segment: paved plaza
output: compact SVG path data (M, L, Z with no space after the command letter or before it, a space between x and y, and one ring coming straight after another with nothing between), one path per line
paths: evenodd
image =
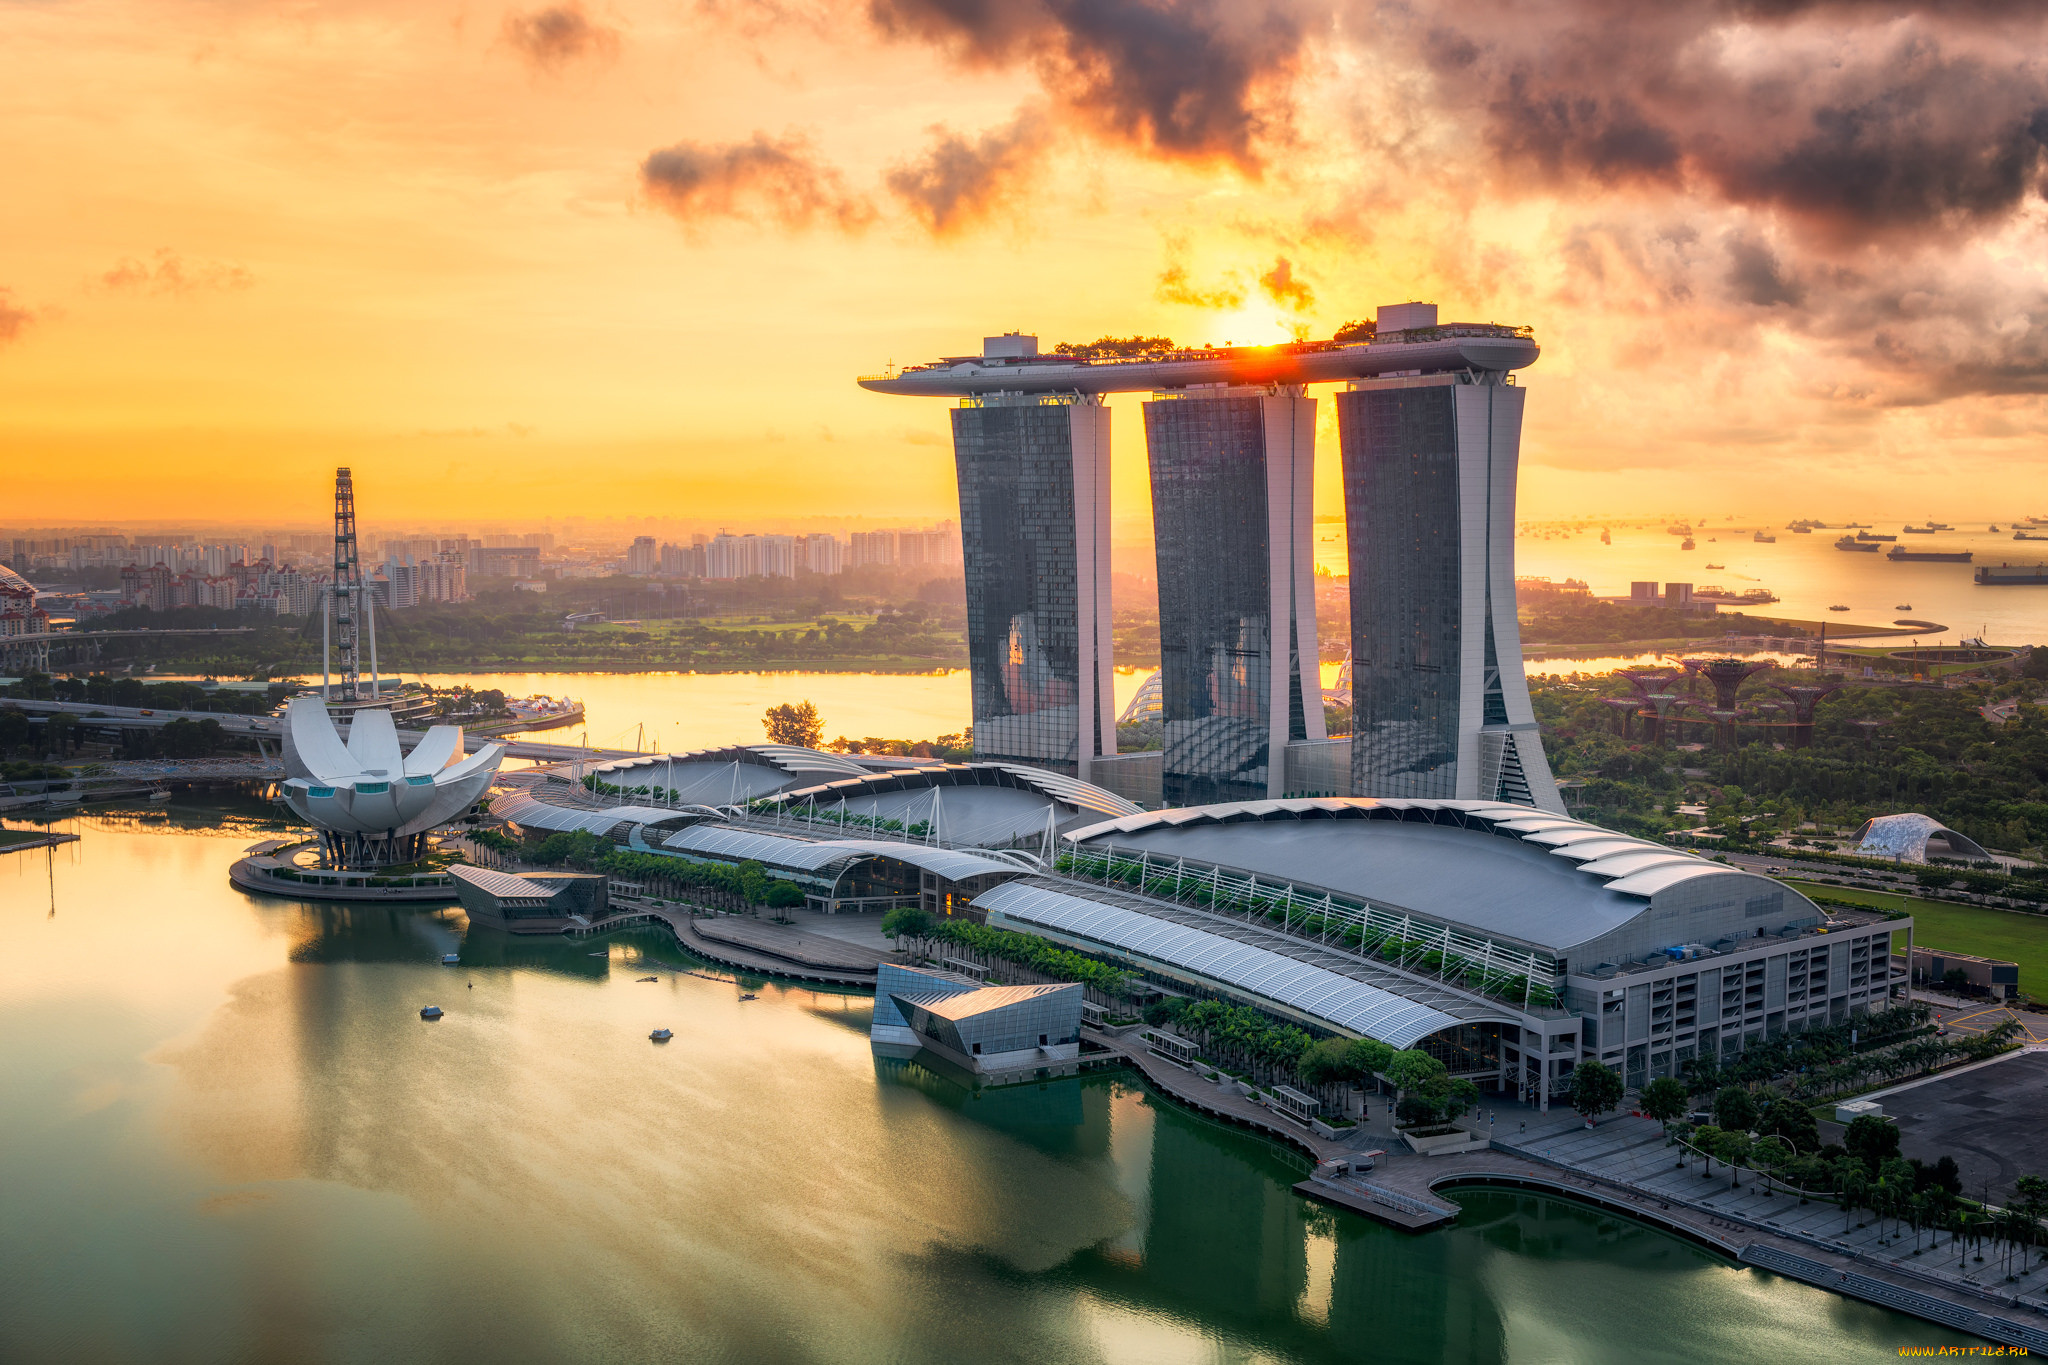
M2048 1263L2038 1259L2015 1283L2006 1283L2004 1262L1992 1251L1979 1262L1945 1235L1920 1234L1883 1227L1865 1211L1848 1218L1833 1203L1807 1202L1754 1172L1731 1173L1718 1161L1709 1177L1696 1157L1686 1169L1658 1122L1631 1116L1611 1118L1589 1131L1575 1114L1553 1112L1529 1123L1526 1138L1507 1126L1505 1111L1495 1131L1503 1147L1621 1183L1658 1198L1683 1203L1717 1218L1738 1220L1905 1268L2019 1296L2031 1307L2048 1307ZM2048 1079L2048 1055L2022 1054L1972 1075L2024 1064Z
M2012 1193L2014 1180L2025 1174L2048 1175L2048 1062L2048 1049L2027 1049L1990 1063L1875 1096L1900 1129L1902 1154L1931 1164L1944 1154L1955 1157L1968 1194L2002 1204Z

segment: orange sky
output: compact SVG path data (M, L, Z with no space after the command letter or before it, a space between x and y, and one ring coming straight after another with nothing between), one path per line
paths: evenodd
M972 348L985 330L1032 329L1048 342L1138 331L1198 342L1317 335L1401 297L1436 299L1445 317L1533 324L1546 352L1533 371L1521 502L1526 516L1850 511L1996 516L2048 508L2041 116L2040 9L1975 6L1970 21L1838 5L1767 27L1683 2L1641 32L1600 0L1463 9L1463 35L1369 4L1202 0L874 0L873 5L601 2L548 8L383 0L242 7L217 0L0 4L0 523L317 518L332 465L347 461L389 516L398 489L426 523L618 514L772 524L781 516L942 517L955 511L944 406L859 391L855 374ZM1116 410L1119 513L1145 504L1140 417L1130 396ZM1334 440L1325 443L1319 511L1338 511ZM1576 93L1530 91L1548 73Z

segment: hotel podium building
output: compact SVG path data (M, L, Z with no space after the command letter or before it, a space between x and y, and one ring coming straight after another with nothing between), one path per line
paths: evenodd
M1158 572L1164 747L1161 790L1168 806L1279 797L1287 790L1284 759L1289 740L1325 739L1315 623L1312 509L1316 403L1297 385L1274 385L1269 390L1223 387L1161 392L1144 405Z

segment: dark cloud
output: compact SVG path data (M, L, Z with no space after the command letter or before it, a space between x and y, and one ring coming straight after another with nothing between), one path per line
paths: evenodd
M98 277L98 285L110 290L158 295L183 295L205 290L232 291L249 288L255 283L254 276L243 266L221 261L189 261L170 248L159 248L149 261L126 256Z
M943 127L933 129L934 142L920 159L892 168L885 177L886 186L934 236L948 236L986 220L1020 191L1046 149L1050 129L1041 111L1027 109L1006 125L986 131L978 137L963 136Z
M4 346L17 340L26 329L35 319L35 312L17 303L11 290L0 286L0 346Z
M1212 289L1205 290L1193 285L1184 266L1175 264L1164 269L1156 282L1155 295L1161 302L1211 309L1236 308L1244 302L1245 292L1232 278Z
M1767 243L1752 234L1739 232L1731 234L1728 244L1729 269L1726 281L1738 300L1759 307L1801 304L1805 294L1797 283L1788 278L1778 257Z
M1258 282L1263 292L1275 303L1296 312L1305 311L1314 305L1314 294L1310 285L1295 276L1293 264L1286 256L1277 257L1272 269L1260 275Z
M1059 110L1093 132L1171 160L1226 161L1253 175L1263 170L1268 145L1287 136L1292 118L1291 91L1311 38L1310 4L1276 0L868 0L872 21L885 36L934 43L973 67L1030 66Z
M503 22L503 35L508 44L535 69L552 73L577 61L590 58L603 59L617 55L621 37L617 29L592 20L575 0L568 3L551 5L528 12L508 11Z
M1391 41L1410 44L1415 61L1433 74L1437 109L1475 125L1503 178L1556 189L1627 185L1694 195L1777 213L1815 239L1854 244L1939 229L1968 232L1999 224L2042 189L2048 165L2048 68L2038 58L2048 31L2048 5L2000 5L1730 3L1726 0L1671 0L1652 8L1604 0L1557 0L1534 6L1481 1L1433 11L1428 28L1402 27L1407 10L1386 4Z
M793 230L820 224L854 232L868 225L876 214L871 202L848 189L840 172L819 159L807 139L793 133L776 140L758 131L750 141L721 145L682 143L651 153L638 168L644 192L656 204L685 224L721 216L755 222L767 220Z

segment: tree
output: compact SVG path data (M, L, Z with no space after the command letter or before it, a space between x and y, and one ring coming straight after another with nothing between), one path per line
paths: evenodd
M1679 1117L1687 1111L1689 1096L1684 1084L1673 1077L1657 1077L1642 1089L1640 1096L1641 1110L1651 1118L1667 1124Z
M1575 1110L1591 1121L1619 1104L1625 1092L1625 1084L1620 1074L1596 1060L1578 1063L1571 1073L1567 1085L1570 1102Z
M794 704L784 704L768 708L764 715L763 723L769 742L811 749L820 749L824 741L822 718L812 701L805 700Z
M1816 1119L1810 1110L1788 1096L1777 1095L1770 1098L1763 1107L1756 1129L1760 1135L1772 1135L1783 1138L1801 1154L1812 1155L1818 1151L1821 1145Z
M1722 1130L1716 1139L1716 1153L1731 1170L1733 1186L1739 1187L1739 1169L1751 1161L1753 1154L1753 1143L1746 1131Z
M1726 1085L1715 1095L1713 1110L1717 1125L1724 1130L1747 1133L1756 1125L1759 1115L1754 1099L1747 1090L1735 1085Z
M1319 1086L1355 1080L1362 1075L1352 1049L1352 1040L1334 1037L1321 1040L1302 1052L1294 1067L1305 1085Z
M1421 1050L1411 1049L1394 1053L1383 1070L1387 1078L1401 1092L1419 1089L1432 1079L1447 1073L1444 1064Z
M1362 1038L1353 1041L1350 1046L1353 1060L1361 1075L1370 1077L1385 1072L1396 1054L1392 1047L1375 1039Z
M929 936L933 926L933 918L926 910L914 906L898 906L888 911L883 917L880 928L883 935L893 940L904 937L921 939Z
M1867 1171L1874 1177L1884 1162L1898 1154L1900 1143L1899 1131L1888 1119L1875 1115L1863 1115L1851 1121L1844 1133L1843 1144L1848 1153L1862 1161Z

